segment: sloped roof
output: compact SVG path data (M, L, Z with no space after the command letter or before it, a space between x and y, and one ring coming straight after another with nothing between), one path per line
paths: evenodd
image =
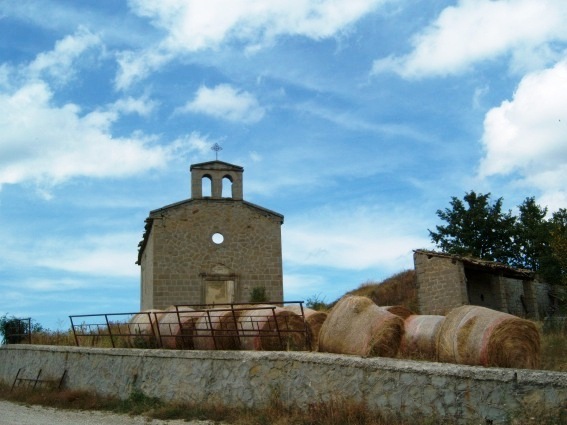
M536 272L526 269L515 268L503 263L499 262L485 260L473 257L426 250L414 250L415 253L423 254L432 257L445 258L461 262L466 265L470 266L474 268L500 274L506 277L525 279L534 279Z
M243 167L225 162L217 160L212 161L194 164L190 165L190 170L197 169L206 169L223 170L238 171L242 172L244 170Z

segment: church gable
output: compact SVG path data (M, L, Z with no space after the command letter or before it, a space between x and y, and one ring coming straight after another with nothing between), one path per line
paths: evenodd
M151 211L146 223L144 237L140 245L138 260L142 270L142 308L164 308L174 304L199 304L224 299L228 302L248 302L252 289L263 286L270 300L283 300L282 260L281 255L281 227L283 216L273 211L242 200L242 167L218 161L207 162L191 166L192 194L190 199L176 203ZM212 196L203 196L201 189L203 179L210 179L212 183ZM232 185L232 196L226 197L221 196L223 179L228 179ZM146 251L151 245L151 253Z

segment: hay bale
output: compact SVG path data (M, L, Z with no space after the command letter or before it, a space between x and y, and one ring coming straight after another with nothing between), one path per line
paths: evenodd
M406 319L412 315L414 315L414 313L410 310L404 306L400 305L395 305L397 306L379 306L380 309L391 313L400 317L405 320Z
M445 362L492 367L523 368L535 369L539 367L540 361L540 335L534 323L511 315L482 307L466 305L452 310L447 316L439 332L437 348L440 361Z
M437 342L439 330L445 320L445 316L429 315L412 315L405 319L404 324L405 333L400 346L400 354L402 357L421 360L437 361Z
M248 350L263 350L267 351L288 350L304 350L308 349L307 341L306 326L305 322L301 316L281 307L262 305L257 305L247 310L243 310L238 320L240 336L241 348Z
M192 309L188 307L183 307L178 310L174 305L165 310L165 314L160 318L158 327L162 348L175 349L194 349L193 335L197 321L205 312L196 312Z
M305 321L308 327L309 332L309 336L311 340L311 350L318 351L319 345L319 336L320 330L322 326L328 315L326 312L314 310L309 308L303 307L303 313ZM284 308L300 316L301 316L301 307L297 305L291 305L289 306L285 306Z
M212 309L201 312L204 313L195 321L193 336L193 344L195 349L202 350L234 350L240 348L237 327L238 318L241 312L237 310L223 308L221 309Z
M163 310L155 309L148 309L150 310L145 310L132 316L128 323L128 329L130 334L129 341L130 346L139 348L154 347L158 344L157 336L158 332L157 326L160 319L164 314Z
M322 326L319 336L319 351L344 354L353 354L363 356L395 357L398 351L404 331L404 323L401 318L387 311L381 310L370 298L358 296L348 296L342 298L332 309Z

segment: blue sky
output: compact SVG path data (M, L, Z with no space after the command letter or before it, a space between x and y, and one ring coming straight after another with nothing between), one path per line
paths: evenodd
M32 317L47 327L67 327L72 314L137 311L139 307L139 268L135 263L146 216L152 210L190 197L189 164L213 160L212 144L221 144L220 160L244 166L244 199L285 215L282 227L285 299L294 301L316 295L329 302L368 280L379 280L413 266L412 249L432 248L427 232L438 223L435 211L471 189L504 198L505 208L513 209L529 195L553 211L567 206L567 5L564 0L271 0L128 0L3 0L0 9L0 312Z

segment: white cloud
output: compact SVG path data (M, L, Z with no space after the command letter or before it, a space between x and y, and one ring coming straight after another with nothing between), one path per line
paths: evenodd
M62 82L65 82L74 76L76 63L79 57L83 56L86 51L95 46L99 46L101 42L98 36L93 34L84 28L80 28L74 35L70 35L57 42L53 50L39 54L27 67L26 72L28 78L39 78L44 75L48 76Z
M52 105L52 92L44 82L29 83L12 94L0 94L0 128L2 128L2 142L0 146L0 184L33 181L46 184L55 184L77 176L102 177L116 177L132 175L149 169L164 166L169 155L167 147L150 146L151 137L137 136L126 138L113 138L110 132L110 127L118 118L117 112L101 110L82 115L79 106L69 103L62 106Z
M284 260L293 265L310 266L319 266L357 270L380 267L392 271L397 271L412 266L412 250L421 247L429 246L429 241L415 233L417 226L402 215L397 215L393 212L386 213L378 208L356 207L349 209L321 209L311 212L305 217L294 217L288 220L283 232Z
M249 92L238 90L227 84L222 84L213 88L209 88L205 86L199 88L193 101L188 102L183 108L179 108L176 112L181 113L193 112L200 113L235 122L254 123L259 121L263 118L265 111L259 104L255 97Z
M91 276L122 277L134 277L139 275L139 268L135 263L137 257L136 248L141 237L140 233L136 232L127 233L123 232L93 234L65 237L57 237L46 235L39 239L23 233L16 235L9 230L1 234L2 238L6 243L0 247L1 260L0 267L9 264L13 267L34 269L39 267L61 272L78 273ZM47 289L51 286L49 278L38 277L31 280L40 289ZM80 284L79 278L64 277L65 281L60 284L69 287L75 287Z
M34 261L36 265L56 270L99 276L134 277L139 276L139 267L135 264L136 256L134 248L139 241L140 237L139 233L89 236L82 239L74 238L70 240L42 240L38 247L38 253Z
M544 198L554 202L567 201L567 190L565 184L567 173L567 61L562 61L550 69L532 73L523 78L516 91L512 100L506 100L498 107L491 109L485 117L482 142L486 151L480 165L479 176L483 178L494 175L518 175L523 184L537 188L542 191ZM549 203L550 208L560 207Z
M153 112L157 105L157 103L149 98L147 95L145 95L139 98L127 97L119 100L113 104L111 109L119 113L135 113L141 116L146 117L150 115Z
M153 0L132 0L128 3L135 14L149 18L155 26L165 31L166 35L159 45L152 46L141 54L127 52L122 55L120 61L121 68L117 77L117 88L125 88L134 81L157 69L175 55L207 49L214 49L225 43L238 42L244 44L249 51L254 51L284 35L301 36L317 39L331 37L376 8L380 4L388 0L352 0L348 1L328 0L208 0L171 0L157 2Z
M178 158L186 157L189 153L196 152L200 155L205 155L210 154L211 148L215 141L209 140L207 136L204 136L197 132L193 132L189 134L178 138L170 144L171 154Z
M485 0L460 0L456 6L447 7L439 16L437 20L413 39L413 51L405 56L398 57L392 56L375 61L373 65L373 73L393 71L408 79L431 75L443 76L462 72L476 62L493 59L507 53L512 53L512 66L515 70L539 68L543 65L557 60L565 47L552 46L554 42L567 43L567 3L563 0L503 0L499 1Z

